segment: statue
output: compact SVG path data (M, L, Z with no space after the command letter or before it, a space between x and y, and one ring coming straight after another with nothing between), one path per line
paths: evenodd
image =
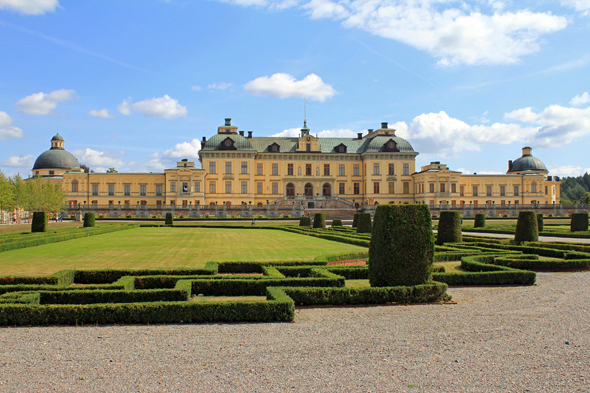
M301 176L301 167L298 167L298 175Z
M320 175L320 171L319 167L316 167L316 176L319 176Z

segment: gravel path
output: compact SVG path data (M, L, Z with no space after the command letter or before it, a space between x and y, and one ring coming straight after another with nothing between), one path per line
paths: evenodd
M459 304L306 309L298 310L295 323L257 324L19 328L0 328L0 392L325 392L590 392L590 272L578 273L539 273L537 287L454 288L449 291Z

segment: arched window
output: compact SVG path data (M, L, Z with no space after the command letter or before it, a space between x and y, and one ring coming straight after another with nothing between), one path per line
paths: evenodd
M286 187L286 196L294 196L295 194L295 188L293 183L288 183Z
M328 197L332 196L331 195L331 185L329 183L325 183L323 186L322 191L322 195Z
M311 183L307 183L305 186L305 196L313 196L313 187Z
M78 181L74 180L74 182L73 180L71 184L72 190L72 192L78 192Z
M257 202L257 207L262 207L263 205L260 201L258 204Z

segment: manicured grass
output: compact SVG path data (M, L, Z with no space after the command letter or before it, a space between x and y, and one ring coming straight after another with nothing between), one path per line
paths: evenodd
M0 234L13 233L31 232L31 223L26 223L24 224L12 224L0 225ZM66 221L59 223L49 221L49 230L81 227L82 223L78 222Z
M370 284L368 279L362 279L358 280L346 280L345 283L345 287L350 288L369 288Z
M462 262L458 261L449 261L447 262L438 262L433 265L438 266L444 266L446 274L447 273L453 273L466 272L460 267Z
M267 296L236 296L232 297L222 296L194 296L189 300L197 302L210 302L233 301L265 301Z
M0 276L16 275L45 275L66 269L119 269L203 267L208 261L273 261L312 260L317 256L355 252L366 252L366 248L277 230L228 229L206 228L137 228L128 230L0 253Z
M499 231L508 233L515 233L516 223L497 223L488 221L485 228L473 228L473 226L469 224L465 224L461 227L463 231L472 232L482 232ZM571 232L569 223L567 224L554 224L545 222L544 229L540 236L551 236L551 234L562 234L566 235L570 234L590 236L590 231L583 231Z

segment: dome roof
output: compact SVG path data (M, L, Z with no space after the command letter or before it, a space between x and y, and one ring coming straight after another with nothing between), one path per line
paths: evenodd
M396 148L401 152L414 152L413 148L409 142L403 138L392 135L389 136L385 135L380 135L372 138L368 139L368 143L365 147L364 152L381 152L386 151L385 148L386 144L389 140L393 140L396 144Z
M59 133L55 135L51 140L52 141L64 141L63 137L59 135Z
M509 162L509 168L507 172L508 174L513 173L520 173L524 172L535 173L549 173L544 163L539 159L531 155L532 149L528 147L523 148L523 153L522 157L518 158L513 162Z
M73 154L63 149L51 149L46 151L39 156L35 162L33 170L42 169L71 169L80 167L78 160Z

